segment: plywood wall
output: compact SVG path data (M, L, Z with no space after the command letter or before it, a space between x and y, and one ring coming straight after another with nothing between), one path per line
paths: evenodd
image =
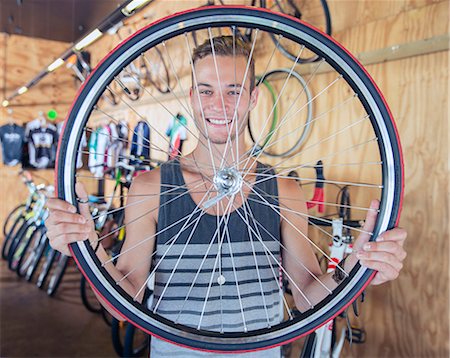
M362 317L359 321L368 332L365 345L346 347L346 356L359 357L445 357L449 355L448 296L449 267L448 186L448 111L449 57L447 51L384 63L371 65L366 68L382 90L396 120L404 151L405 169L405 193L403 213L400 224L407 229L409 236L405 245L408 255L401 276L394 282L378 287L369 287ZM334 37L355 54L449 33L448 23L449 1L427 0L363 1L329 0L334 26ZM52 48L55 56L63 51L65 44L52 44L40 41L34 42L21 38L1 35L0 44L8 49L0 54L0 72L6 66L9 75L1 76L3 86L10 90L20 86L33 73L30 64L37 70L52 61L47 54ZM21 106L13 107L20 120L31 119L43 103L50 103L64 116L75 90L68 71L61 69L59 73L46 80L42 88L31 91L20 99ZM177 1L165 2L163 7L158 1L146 13L149 18L140 20L136 25L138 27L149 21L192 6L195 2ZM0 167L2 178L9 190L0 213L4 213L24 193L13 184L17 173L8 168ZM119 41L118 37L102 39L92 50L95 64ZM36 54L36 59L30 60L20 48L34 48L26 54ZM117 116L128 116L127 111L120 109ZM167 114L153 110L152 116ZM2 121L6 121L6 113L2 111Z

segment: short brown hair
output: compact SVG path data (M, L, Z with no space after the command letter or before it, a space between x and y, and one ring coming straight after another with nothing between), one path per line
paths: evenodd
M248 42L237 36L218 36L212 38L212 45L210 39L208 39L202 44L196 47L193 52L192 59L193 65L198 60L213 54L213 47L214 49L214 54L218 56L243 56L247 59L250 57L251 49ZM253 58L251 58L249 67L250 83L250 92L252 92L255 86L255 66Z

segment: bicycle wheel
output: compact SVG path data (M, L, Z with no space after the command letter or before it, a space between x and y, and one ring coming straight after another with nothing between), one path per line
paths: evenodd
M6 238L8 234L11 230L13 227L14 223L17 219L18 217L23 215L26 206L25 204L21 204L13 209L8 215L4 223L3 230L3 236Z
M31 237L37 228L36 224L31 220L29 220L22 225L12 243L8 255L8 268L13 271L16 271L22 261L23 256L29 245Z
M121 285L131 270L113 279L95 253L88 242L73 243L71 250L81 270L99 294L128 320L146 332L178 344L196 349L224 352L248 351L277 346L311 332L334 317L354 300L370 282L375 272L357 264L336 289L321 288L324 298L294 317L289 316L290 308L283 299L279 272L287 273L279 254L296 262L294 267L304 271L306 267L265 226L269 220L297 232L298 240L306 240L313 251L319 250L313 239L297 231L290 221L306 222L310 217L327 222L327 209L324 214L288 209L300 203L306 208L305 200L283 191L280 195L258 184L269 180L283 190L290 181L301 180L306 199L312 196L315 163L320 159L332 170L326 182L352 186L352 211L364 214L370 210L371 199L380 199L378 216L373 232L362 232L374 239L382 232L396 225L399 215L402 193L402 161L399 142L394 123L383 97L372 80L358 62L334 40L302 22L267 10L235 7L204 8L170 16L147 27L126 40L104 59L80 92L66 121L58 152L58 196L76 205L75 182L81 181L94 188L97 179L75 168L76 154L83 129L108 110L96 106L98 99L109 84L129 62L158 46L165 46L173 64L173 74L185 96L179 97L172 93L145 109L146 117L128 101L127 105L140 119L147 118L152 130L152 142L143 141L157 157L162 151L161 162L165 160L166 137L161 132L173 111L184 110L190 119L186 129L198 146L209 159L195 159L186 147L180 160L164 163L160 168L141 175L149 191L127 196L128 200L150 205L137 216L125 220L127 231L134 222L141 224L157 209L167 224L158 221L158 231L134 246L145 253L145 263L136 261L136 267L150 273L140 289L141 293L151 279L156 279L154 299L150 307L125 292ZM234 105L224 111L225 121L218 115L199 116L197 105L194 117L200 124L194 129L191 104L198 105L200 94L196 71L191 78L191 31L208 33L212 44L214 34L231 29L244 33L247 28L254 29L250 47L259 57L259 68L271 70L278 65L270 60L279 55L276 44L271 46L270 33L288 40L298 47L297 59L304 47L324 58L316 67L329 66L329 72L314 71L304 78L315 95L311 100L315 105L314 130L301 150L287 158L272 158L254 150L242 128L249 113L234 121L241 95L246 97L245 110L251 108L244 80L240 86L244 91L227 90L222 96L233 96ZM277 139L262 149L281 150L289 145L287 136L305 125L295 121L296 113L292 113L277 124ZM189 214L178 219L162 213L166 204L155 203L155 196L161 200L179 203L178 207L189 208ZM247 251L238 250L235 257L227 232L240 228ZM219 149L205 130L214 132L213 125L223 127L230 126L226 140ZM160 188L160 175L172 169L188 179ZM208 244L187 245L203 219L210 223L201 227L213 233L201 236ZM214 85L221 88L220 76L234 76L220 71L220 66L213 66ZM121 255L129 254L134 237L128 234ZM268 215L255 219L252 215L253 203ZM250 61L239 67L239 80L247 76ZM166 245L160 240L168 229L176 232ZM223 65L225 60L213 53L206 60ZM251 314L254 303L263 312L260 318ZM156 253L146 252L149 239L156 245ZM323 202L328 210L337 210L332 200ZM299 179L287 176L293 169L299 173ZM260 289L259 282L270 285L272 290ZM226 65L237 63L241 58L232 57ZM180 273L189 273L190 280L180 278ZM222 108L218 94L214 108ZM182 235L181 246L171 245ZM269 117L261 119L261 126L271 121ZM303 291L297 285L292 285L297 294ZM240 261L241 256L251 262L246 265ZM153 185L160 189L154 194L150 190ZM188 92L191 79L193 84L190 98ZM155 255L154 267L147 266ZM221 312L220 305L225 305L227 312ZM142 99L152 95L146 90ZM210 91L202 90L202 95L210 95ZM357 235L361 230L351 228ZM225 272L219 274L223 263ZM105 198L109 195L105 184Z
M26 244L17 266L16 271L19 277L24 277L27 273L28 269L31 267L32 263L35 263L40 251L40 255L42 255L42 250L41 241L46 239L45 235L46 229L43 225L35 228L35 231L29 232Z
M53 249L49 247L49 249L47 253L46 252L46 257L43 265L38 277L36 284L40 289L44 289L49 274L58 255L56 250Z
M69 257L64 255L60 255L58 260L55 264L54 266L54 270L50 278L50 280L47 289L47 294L50 296L54 296L61 283L66 270L68 265Z
M144 352L148 349L149 343L149 336L143 332L138 330L132 325L124 321L120 321L114 318L113 318L111 326L111 335L114 349L119 357L136 357L143 356Z
M292 16L301 20L330 35L332 34L332 30L331 17L327 2L326 0L315 1L295 0L289 0L285 1L279 0L261 0L261 6ZM292 61L296 61L296 54L295 49L292 48L289 41L280 40L279 43L275 36L271 36L273 41L277 44L278 48L283 55ZM297 61L301 63L308 63L318 61L321 57L310 51L305 51Z
M31 281L39 266L44 255L44 254L49 247L49 242L45 232L44 232L41 237L41 238L40 242L33 255L33 257L32 261L29 266L26 273L25 278L27 281Z
M306 140L311 130L311 122L313 117L312 102L312 95L304 79L296 72L286 68L269 71L260 79L263 81L269 81L270 76L278 83L271 83L278 93L283 92L287 87L291 91L298 94L294 101L291 96L285 96L279 95L274 97L273 105L269 105L269 111L275 113L283 118L287 118L290 114L294 113L304 118L297 118L298 123L304 120L304 125L293 131L289 136L297 136L298 138L292 147L280 153L274 153L273 150L264 151L264 155L276 157L286 157L297 151ZM276 134L280 134L278 128L273 122L268 134L264 136L255 137L251 129L251 125L252 121L250 119L248 129L251 140L256 144L256 151L264 150L261 148L270 147L270 140L277 141ZM302 106L307 103L304 113L298 106ZM305 98L301 98L303 95Z
M94 294L92 290L86 280L84 276L82 276L80 282L80 293L83 304L90 312L97 313L101 313L102 309L102 307L97 299Z
M11 246L19 232L20 228L23 226L26 221L25 217L21 215L21 216L17 217L11 227L3 242L2 247L2 258L6 260L8 259L9 253Z

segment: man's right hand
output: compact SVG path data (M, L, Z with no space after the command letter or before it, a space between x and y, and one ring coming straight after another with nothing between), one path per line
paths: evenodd
M51 247L65 255L71 256L68 245L73 242L82 241L89 239L93 247L96 247L98 238L87 201L88 196L83 184L77 183L75 187L76 195L83 203L79 203L80 214L77 213L75 206L63 200L55 198L50 198L47 202L47 207L49 210L49 215L45 223L47 230L47 235Z

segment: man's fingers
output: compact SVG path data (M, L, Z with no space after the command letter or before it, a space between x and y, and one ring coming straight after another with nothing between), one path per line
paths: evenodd
M79 234L79 235L84 237L85 236L91 232L91 228L89 224L83 224L65 223L61 223L56 226L53 226L48 229L47 234L48 237L57 237L66 234Z
M406 257L406 253L402 246L399 242L395 241L382 241L380 242L371 242L367 244L364 245L364 251L359 251L362 252L384 252L389 253L394 255L400 260L404 260Z
M368 268L373 270L378 271L371 283L373 285L377 285L389 281L396 279L399 275L399 270L389 264L385 262L376 261L368 260L360 260L361 265Z
M380 204L378 200L372 200L370 206L370 207L366 215L366 217L363 228L362 229L367 232L372 232L375 226L376 221L378 214L379 204Z
M394 268L395 270L399 271L403 268L403 264L399 258L396 255L389 252L371 251L372 252L361 251L356 254L356 257L362 262L366 262L370 261L372 263L376 262L381 264L385 264L390 266ZM378 267L377 269L379 272L380 270ZM368 268L374 268L373 266Z
M370 234L373 232L378 214L379 202L378 200L372 200L368 211L366 217L364 225L362 229L364 231L359 235L357 240L355 241L354 248L358 250L366 243L369 241L372 235Z
M74 223L83 224L87 222L85 218L82 215L78 214L74 214L66 211L56 210L52 210L45 222L46 224L51 225L62 223Z
M385 232L380 235L379 236L376 241L379 242L393 241L398 242L402 246L407 236L407 233L405 229L397 227L397 228L392 229Z
M79 205L80 214L88 220L91 220L92 218L88 202L88 195L83 184L81 182L77 182L75 186L75 191L79 201Z
M65 201L61 199L55 198L51 198L46 201L46 205L49 210L50 208L50 211L55 210L65 211L73 213L77 213L76 207Z

